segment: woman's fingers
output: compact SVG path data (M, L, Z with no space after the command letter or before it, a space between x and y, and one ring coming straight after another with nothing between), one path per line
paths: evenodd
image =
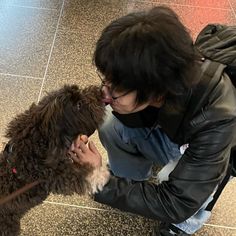
M99 154L99 152L96 147L93 141L90 141L88 144L89 148L93 153L98 154Z
M95 145L92 141L88 141L88 137L86 135L82 135L75 140L71 146L70 151L69 150L70 157L75 163L82 164L88 163L95 167L100 167L102 164L102 159L100 154Z
M81 135L78 135L76 139L75 139L73 143L76 148L80 143L81 141Z
M71 151L67 152L69 153L70 157L74 162L79 163L80 163L80 161L76 153L75 153Z
M87 153L85 152L89 149L88 148L85 143L81 141L78 148L79 149L83 152L81 153Z
M83 143L87 144L88 142L88 136L86 135L78 135L76 139L74 141L71 146L71 150L72 150L76 147L80 147L81 143Z
M80 135L80 140L83 141L86 145L88 142L88 136L86 135Z
M75 148L74 142L72 142L69 152L69 154L71 150L72 152Z

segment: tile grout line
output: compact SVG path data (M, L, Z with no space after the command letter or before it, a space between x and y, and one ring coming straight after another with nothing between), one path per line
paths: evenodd
M4 5L2 6L12 7L27 8L31 9L44 10L50 10L51 12L51 10L55 11L58 9L54 8L49 8L39 7L27 6L14 4L10 4L8 5Z
M38 102L39 102L41 96L45 81L49 65L51 59L52 53L54 46L58 30L61 17L62 17L62 13L64 8L64 4L65 0L63 0L61 8L60 13L57 24L56 29L53 40L50 51L49 56L46 67L45 72L44 74L42 83L38 97L37 103Z
M205 6L191 5L185 4L171 3L167 3L163 2L164 3L159 3L159 5L165 5L169 4L168 5L172 4L170 5L181 6L189 7L198 8L213 9L224 10L232 10L229 8L213 7L207 6L203 7ZM158 2L152 1L146 1L138 0L139 3L149 3L154 4Z
M0 75L14 77L19 77L27 79L34 79L43 80L43 77L39 77L29 76L21 75L6 73L0 73Z
M45 200L43 203L54 205L56 205L72 207L83 209L91 210L95 210L107 212L109 212L112 210L110 210L99 208L92 207L82 206L71 204L56 202L49 201ZM210 224L205 223L204 226L210 227L221 228L225 229L236 230L236 227L224 226L220 225ZM120 214L124 214L125 213L121 212L112 211L114 213ZM128 212L127 214L129 214Z
M232 10L235 17L236 19L236 14L232 5L231 1L229 0L228 0L229 6L230 4L231 10Z
M221 228L233 230L236 230L236 227L224 226L220 225L210 224L205 223L204 226L213 227L217 228Z
M84 206L81 206L72 204L62 203L49 201L45 200L44 203L53 205L57 205L66 206L78 208L92 210L104 211L106 212L111 210L109 210L100 208L96 208Z
M57 202L49 201L46 200L42 202L46 204L56 205L72 207L83 209L92 210L94 210L106 212L111 212L115 214L128 215L132 216L134 215L135 217L135 214L128 212L123 212L115 209L109 210L111 209L105 209L93 207L83 206L72 204Z

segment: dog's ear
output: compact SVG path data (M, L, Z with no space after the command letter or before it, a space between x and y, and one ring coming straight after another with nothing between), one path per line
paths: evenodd
M81 101L81 95L78 86L71 86L65 85L62 89L55 92L53 97L45 97L49 99L47 103L45 103L40 113L41 119L41 129L45 136L49 138L48 145L49 145L48 150L51 156L46 158L47 165L55 165L55 156L58 162L65 157L71 144L75 137L74 132L74 124L77 111L81 105L77 100Z
M58 90L53 93L51 93L47 96L39 103L38 107L42 106L39 113L38 111L38 115L42 117L40 119L42 124L40 124L42 132L46 135L54 139L53 142L58 145L63 146L67 146L71 142L71 138L68 132L69 129L73 130L73 124L77 112L81 105L81 94L78 86L74 85L65 85L62 89ZM67 124L67 126L64 125Z
M41 119L41 126L45 131L49 130L54 127L54 124L56 124L56 121L58 117L62 112L62 107L58 98L56 97L54 98L46 104L45 105L42 109L38 114L39 118L40 121Z
M63 115L63 109L64 101L63 103L64 97L60 96L58 96L62 94L60 92L57 96L52 97L48 97L49 99L47 103L42 107L41 111L38 112L39 120L39 127L40 131L45 138L45 139L48 140L49 147L50 145L49 149L56 149L61 152L63 148L63 146L61 142L60 131L61 129L60 124L58 121L62 119ZM57 151L55 150L53 151L55 152Z
M74 85L70 86L69 85L65 85L64 87L59 90L57 90L53 92L51 92L40 101L38 105L39 110L38 115L42 117L40 119L42 122L42 126L46 128L52 124L56 124L56 120L62 115L66 105L71 101L74 101L75 104L78 99L78 86Z

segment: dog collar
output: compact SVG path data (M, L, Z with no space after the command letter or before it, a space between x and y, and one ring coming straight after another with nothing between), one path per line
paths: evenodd
M14 143L12 143L8 142L5 146L4 151L3 152L9 155L10 154L14 153L13 152ZM17 174L17 170L14 166L12 169L12 173L15 174ZM7 159L7 163L10 164L10 162L8 158Z
M14 143L12 143L8 142L5 146L3 153L4 152L8 154L11 154L13 151Z

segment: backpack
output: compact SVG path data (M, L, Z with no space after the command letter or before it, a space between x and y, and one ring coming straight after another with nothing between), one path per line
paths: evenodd
M210 24L204 27L197 37L195 43L195 47L202 57L207 59L221 63L226 65L225 72L227 73L236 88L236 26L229 26L218 24Z
M218 24L209 24L202 29L197 37L194 45L196 49L204 59L212 61L212 64L215 64L215 67L211 67L215 71L209 71L214 74L216 70L221 68L222 64L226 67L223 70L227 73L233 84L236 88L236 26L229 26ZM236 176L236 146L231 151L231 156L230 160L231 166L231 175Z

